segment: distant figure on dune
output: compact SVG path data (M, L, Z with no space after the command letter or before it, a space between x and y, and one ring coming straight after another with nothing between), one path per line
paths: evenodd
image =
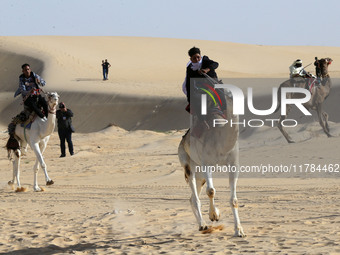
M109 69L111 66L109 62L108 62L106 58L104 63L104 60L102 60L103 76L103 80L108 80L108 75Z
M66 107L65 103L61 102L59 104L59 109L56 113L56 117L58 121L58 134L60 139L60 143L61 153L60 157L65 157L66 155L65 140L67 141L68 145L69 152L71 156L74 155L73 145L72 140L72 132L74 132L74 129L72 125L72 121L73 113L70 109L66 108Z
M102 60L102 68L103 76L103 80L105 80L106 74L105 65L104 64L104 60Z

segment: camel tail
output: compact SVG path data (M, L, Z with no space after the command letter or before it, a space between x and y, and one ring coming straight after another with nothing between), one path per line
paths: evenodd
M12 157L12 153L13 151L18 158L20 156L19 149L20 151L20 146L18 141L17 140L14 136L10 136L7 142L6 147L6 148L8 152L8 158L11 159Z

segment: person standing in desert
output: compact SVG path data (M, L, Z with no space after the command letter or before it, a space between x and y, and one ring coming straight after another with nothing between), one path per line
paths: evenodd
M104 80L108 80L108 76L109 68L111 67L110 63L106 60L108 59L105 59L105 62L102 62L103 70Z
M58 134L60 139L60 143L61 153L60 157L65 157L66 155L65 140L67 141L68 145L69 152L71 156L74 155L73 145L72 140L72 132L74 132L74 129L72 125L72 121L73 113L70 109L66 108L66 107L65 103L61 102L59 104L59 109L56 113L56 117L58 121Z

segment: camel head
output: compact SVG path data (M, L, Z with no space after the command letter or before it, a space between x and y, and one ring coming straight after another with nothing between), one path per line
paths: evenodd
M319 60L318 59L318 63L321 70L321 74L323 78L324 77L328 76L328 67L332 62L333 60L330 58L323 58Z
M47 96L49 108L54 111L56 110L59 100L59 96L57 92L47 92L46 94Z
M223 109L224 107L220 96L224 96L224 92L218 95L218 97L213 98L209 96L207 98L207 111L206 120L209 124L210 125L218 127L225 127L228 122L226 119L227 119L227 112Z

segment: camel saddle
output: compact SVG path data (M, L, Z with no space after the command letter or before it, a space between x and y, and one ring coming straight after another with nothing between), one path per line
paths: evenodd
M306 80L306 84L305 88L309 90L312 94L313 92L313 90L315 86L319 86L320 84L320 80L316 79L318 78L310 77L312 78L307 78Z
M38 115L34 112L33 112L29 115L28 119L24 122L20 124L20 126L26 128L24 129L29 129L31 128L31 124L33 123L37 116Z
M8 126L8 132L10 136L14 136L15 129L16 125L20 124L20 126L26 128L30 129L32 123L35 119L37 116L35 112L29 110L25 107L26 108L14 117L13 118L11 122Z

